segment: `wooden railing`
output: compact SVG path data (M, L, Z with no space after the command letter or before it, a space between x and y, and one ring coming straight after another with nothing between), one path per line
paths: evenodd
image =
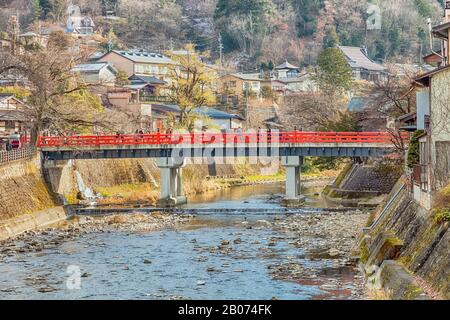
M21 160L30 159L35 155L37 151L35 147L27 146L22 148L8 151L0 151L0 164L3 164L15 161Z

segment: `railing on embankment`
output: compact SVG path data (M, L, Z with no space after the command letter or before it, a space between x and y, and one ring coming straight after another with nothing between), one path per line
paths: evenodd
M268 132L252 133L203 133L181 134L175 133L165 134L159 133L126 135L122 134L110 135L80 136L40 136L37 143L37 147L89 147L112 146L153 145L207 144L221 144L242 143L249 144L268 143L291 144L372 144L395 145L394 141L395 137L389 132L307 132L296 131L292 132L280 132L272 133ZM407 134L400 138L407 139Z
M18 149L14 149L9 151L0 151L0 165L20 160L27 160L32 158L36 153L36 148L33 146L27 146Z

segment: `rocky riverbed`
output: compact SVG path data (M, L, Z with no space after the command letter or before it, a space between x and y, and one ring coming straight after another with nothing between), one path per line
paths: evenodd
M103 299L170 299L177 297L200 299L361 299L366 297L363 278L356 266L357 237L369 214L358 210L329 210L324 211L299 208L297 213L292 215L270 214L253 210L246 213L245 208L280 209L277 187L261 186L258 194L253 187L245 187L240 194L224 194L225 200L216 199L210 203L200 203L197 207L219 208L219 213L203 215L132 214L95 217L77 217L49 229L30 232L0 244L0 298ZM82 289L77 291L68 290L65 286L67 275L66 268L72 265L80 266L82 276ZM226 212L220 214L220 208L226 208ZM230 212L229 208L236 208L236 212Z
M332 294L341 291L349 290L340 280L350 281L355 284L355 288L349 292L351 296L361 298L365 296L364 278L362 274L355 272L358 259L357 238L366 222L368 217L367 213L355 209L355 211L318 213L310 215L294 215L285 219L277 218L270 223L270 227L284 235L284 241L288 241L289 245L303 250L303 258L312 262L317 261L329 261L330 265L326 268L315 268L314 263L310 265L292 262L287 262L270 266L270 273L274 278L292 281L300 283L315 283L320 285ZM271 241L276 242L280 240L276 238Z
M75 217L64 222L47 229L28 231L14 238L9 239L0 243L0 261L7 256L12 256L18 253L35 252L39 252L45 249L53 248L65 242L69 242L87 234L98 233L108 233L120 231L125 232L149 232L153 231L177 229L191 221L195 217L191 215L172 215L156 212L151 214L132 214L111 215L100 217L93 217L85 216Z

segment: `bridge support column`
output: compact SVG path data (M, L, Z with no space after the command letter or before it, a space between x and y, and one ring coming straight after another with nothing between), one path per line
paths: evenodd
M187 203L187 199L184 195L182 185L182 168L184 165L184 163L178 163L171 158L159 158L156 162L158 167L160 168L160 189L161 195L157 205L164 207L171 207Z
M305 201L305 197L301 195L301 180L300 176L301 172L301 166L303 163L303 157L295 156L289 156L285 157L282 157L282 163L286 170L286 195L284 203L288 205L302 203Z

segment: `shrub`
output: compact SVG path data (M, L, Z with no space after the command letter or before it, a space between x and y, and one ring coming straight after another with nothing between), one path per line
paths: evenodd
M449 222L450 220L450 209L435 209L434 211L435 215L434 217L436 222L438 223L442 223Z
M419 130L415 132L414 133L411 138L410 145L408 150L407 163L408 167L411 168L419 163L420 159L420 147L418 137L423 134L424 130Z
M450 185L448 185L448 186L442 189L437 195L435 199L434 205L435 209L434 210L435 218L436 222L441 223L447 222L450 221Z

